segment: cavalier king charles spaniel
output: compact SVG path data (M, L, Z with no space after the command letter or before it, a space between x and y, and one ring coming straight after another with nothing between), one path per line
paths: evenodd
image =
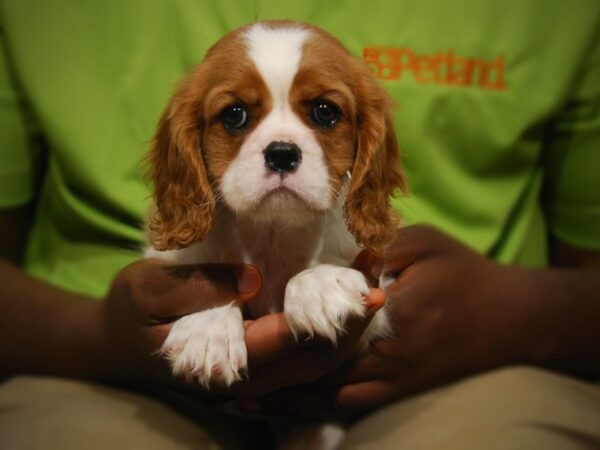
M257 298L243 305L234 299L228 304L181 317L174 324L160 352L170 361L174 373L203 384L218 383L228 386L240 379L247 366L243 319L283 311L294 335L322 336L335 342L348 317L365 314L365 293L370 289L364 274L349 267L362 248L380 255L395 233L399 222L390 206L389 197L405 187L391 115L392 100L376 82L365 65L351 56L338 40L314 26L288 21L267 21L248 25L227 34L208 50L204 60L183 80L162 115L149 157L155 204L149 223L150 245L145 254L181 263L249 263L260 269L264 282ZM361 339L361 346L386 333L388 322L384 308L377 312Z

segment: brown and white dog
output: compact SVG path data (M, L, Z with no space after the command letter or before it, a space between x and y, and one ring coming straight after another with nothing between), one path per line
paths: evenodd
M390 110L392 102L367 71L334 37L312 26L288 21L267 21L245 26L226 35L209 50L203 62L182 82L162 116L150 155L151 177L155 187L155 211L149 224L151 245L145 254L182 263L249 263L260 269L264 282L259 297L243 306L236 302L185 316L176 321L161 351L170 361L174 373L198 380L203 386L213 382L229 385L239 379L247 364L243 320L282 310L294 334L319 335L335 341L348 316L365 314L364 295L369 287L363 274L349 267L362 247L379 254L395 232L398 222L388 202L390 196L404 185ZM362 344L386 332L388 325L385 310L379 310L362 337Z

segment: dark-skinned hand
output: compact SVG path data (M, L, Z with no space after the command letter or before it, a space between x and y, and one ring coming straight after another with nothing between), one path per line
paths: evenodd
M503 365L530 361L544 331L535 327L533 318L540 307L531 271L500 265L479 255L448 236L429 227L415 226L402 229L386 251L384 261L371 260L370 275L375 278L381 271L395 280L386 288L387 300L386 309L393 325L392 337L374 342L370 351L349 358L325 376L304 385L285 388L263 396L242 399L239 406L247 412L289 416L313 419L354 418L399 398L464 376ZM287 364L292 368L314 363L303 354L296 367L293 354Z
M251 300L260 291L262 280L259 272L252 266L240 264L206 264L178 265L158 259L141 259L124 268L116 277L107 296L99 305L104 330L103 339L114 357L111 366L113 373L107 374L107 378L120 382L151 385L156 384L188 390L201 391L200 386L172 376L167 362L157 354L174 322L182 316L229 303L233 300L243 302Z
M318 338L296 340L289 329L282 313L268 315L255 320L245 320L245 335L251 376L229 388L214 383L206 393L198 383L172 376L168 363L157 354L174 322L182 316L229 303L233 300L240 302L252 301L260 290L262 282L260 273L253 266L238 264L205 264L179 265L157 259L142 259L129 265L117 275L105 300L98 305L102 319L104 345L112 360L105 378L113 381L131 383L137 385L160 385L191 392L223 396L242 395L258 395L284 387L310 382L332 371L352 352L354 345L376 310L383 305L385 298L382 290L374 289L365 297L369 307L365 318L350 318L346 333L339 338L337 346Z

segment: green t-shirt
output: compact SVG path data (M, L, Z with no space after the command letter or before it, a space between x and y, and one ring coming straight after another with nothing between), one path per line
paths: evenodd
M242 2L236 0L178 1L142 1L0 0L2 31L0 73L0 207L20 205L38 198L38 211L26 254L26 270L58 285L92 295L102 296L115 272L137 257L144 239L141 227L151 191L144 181L142 159L160 113L176 83L201 58L208 47L228 30L258 19L291 18L312 23L335 34L354 54L364 59L397 101L396 127L412 194L393 202L408 223L432 223L481 252L506 263L545 265L548 231L566 241L591 249L600 249L600 4L597 0L494 1L482 0L380 0L343 2L262 0Z

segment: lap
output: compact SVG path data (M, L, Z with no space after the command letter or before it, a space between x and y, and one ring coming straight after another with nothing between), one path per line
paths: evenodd
M247 428L234 419L222 417L207 406L203 408L196 402L188 402L185 415L152 397L128 391L82 381L47 377L19 376L0 384L0 447L8 449L31 449L35 448L68 450L120 448L152 450L189 449L229 449L246 448L248 443Z
M584 382L542 370L516 366L479 375L393 404L367 417L353 426L349 431L343 448L362 449L416 449L438 450L443 449L509 449L513 450L539 448L548 449L600 449L600 388L597 384Z
M600 448L600 389L598 385L531 368L508 368L480 375L394 403L363 419L348 430L344 448L359 449L450 449L527 449L536 448L569 450ZM20 376L0 384L0 440L2 448L13 449L43 448L52 450L124 448L143 450L264 448L257 443L257 434L265 433L263 427L220 415L208 406L203 407L196 402L187 402L186 415L165 405L164 401L149 396L87 382L46 377Z

